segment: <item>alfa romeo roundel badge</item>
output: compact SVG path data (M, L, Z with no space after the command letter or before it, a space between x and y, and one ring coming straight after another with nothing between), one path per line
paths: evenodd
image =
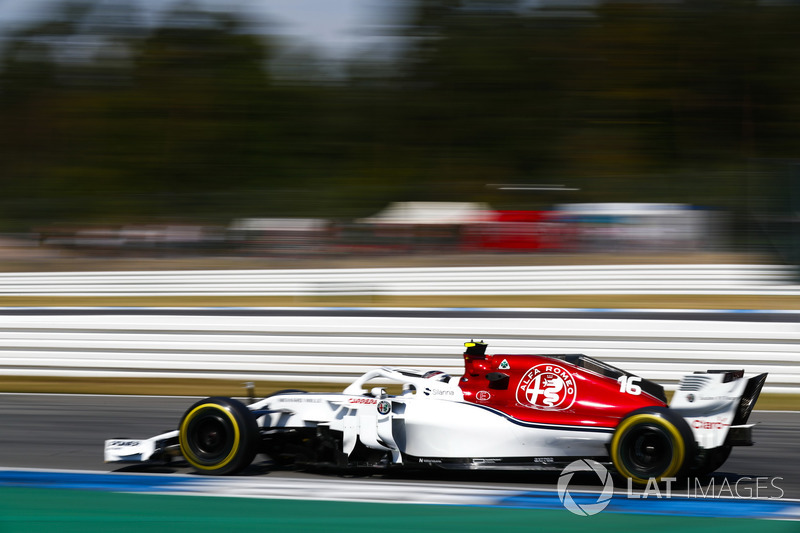
M522 377L517 387L516 396L519 403L541 409L556 410L562 410L570 408L576 399L577 388L575 379L569 371L557 364L547 363L530 368Z
M382 415L384 415L388 414L391 410L391 406L390 402L383 400L385 401L380 401L377 406L377 408L378 412Z

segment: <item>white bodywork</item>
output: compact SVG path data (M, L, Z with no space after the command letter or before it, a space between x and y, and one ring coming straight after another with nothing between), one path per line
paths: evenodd
M611 439L612 429L536 424L515 420L495 409L466 402L457 384L459 379L440 372L424 374L410 369L379 368L366 373L340 393L293 393L271 396L248 406L251 410L267 412L259 418L259 426L274 428L326 427L343 433L343 453L352 454L358 441L368 448L388 452L393 463L402 463L404 454L424 463L430 458L477 459L481 462L513 458L536 458L536 463L546 465L561 457L598 457L607 455L606 445ZM147 461L159 447L159 443L178 436L177 429L148 439L113 439L105 441L105 462ZM390 396L380 387L365 389L366 383L373 380L392 381L403 384L403 393L397 396Z
M751 428L753 424L742 426L732 426L739 403L747 384L747 379L737 379L725 382L725 373L686 374L682 379L670 403L670 408L680 414L687 422L692 431L698 446L703 449L712 449L723 445L729 432L733 427L742 428Z

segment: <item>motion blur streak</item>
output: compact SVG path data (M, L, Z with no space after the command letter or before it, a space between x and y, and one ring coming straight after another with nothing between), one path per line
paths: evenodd
M277 7L274 21L256 17L238 4L196 3L62 1L23 24L3 27L0 67L0 177L3 183L0 230L37 235L42 242L88 242L103 247L118 241L159 249L220 242L202 227L257 230L262 244L254 250L308 251L308 242L336 243L340 252L378 248L406 251L409 242L435 252L462 247L535 250L648 248L687 250L731 245L795 258L795 214L798 206L798 124L794 97L800 88L796 66L800 50L794 31L800 21L800 6L790 2L561 2L416 0L380 9L353 32L367 37L358 52L333 57L289 38ZM477 229L432 222L373 226L373 217L393 202L463 202L490 207ZM562 205L612 203L651 206L644 209L562 209Z

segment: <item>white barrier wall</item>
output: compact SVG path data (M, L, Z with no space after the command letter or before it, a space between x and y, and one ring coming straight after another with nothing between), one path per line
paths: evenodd
M428 268L389 268L201 271L28 273L0 273L0 295L124 296L217 295L281 296L346 295L484 295L585 294L697 294L800 295L800 286L794 279L794 270L788 267L768 265L610 265L606 266L556 266Z
M781 321L747 320L719 313L720 320L671 319L663 313L650 315L658 319L618 318L618 312L596 313L597 317L555 310L533 313L483 310L479 313L455 310L439 310L437 314L422 310L317 310L305 315L302 309L272 310L261 316L258 310L226 310L215 316L213 310L161 310L133 311L100 309L58 313L46 309L16 313L8 308L0 318L0 375L51 376L214 378L346 383L369 368L384 365L443 369L454 375L461 375L463 342L472 339L488 341L490 353L584 353L673 388L682 374L714 368L744 369L749 373L770 372L765 391L800 393L800 324L791 320Z

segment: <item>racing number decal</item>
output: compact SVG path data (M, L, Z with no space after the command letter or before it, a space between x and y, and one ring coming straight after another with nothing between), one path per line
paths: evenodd
M572 374L564 368L558 365L548 363L535 366L530 369L524 374L517 387L517 401L523 404L542 409L555 410L561 410L570 408L575 401L577 391L576 382Z
M620 384L620 392L629 394L634 395L640 395L642 392L640 385L638 385L642 378L637 376L632 376L622 375L617 380Z

